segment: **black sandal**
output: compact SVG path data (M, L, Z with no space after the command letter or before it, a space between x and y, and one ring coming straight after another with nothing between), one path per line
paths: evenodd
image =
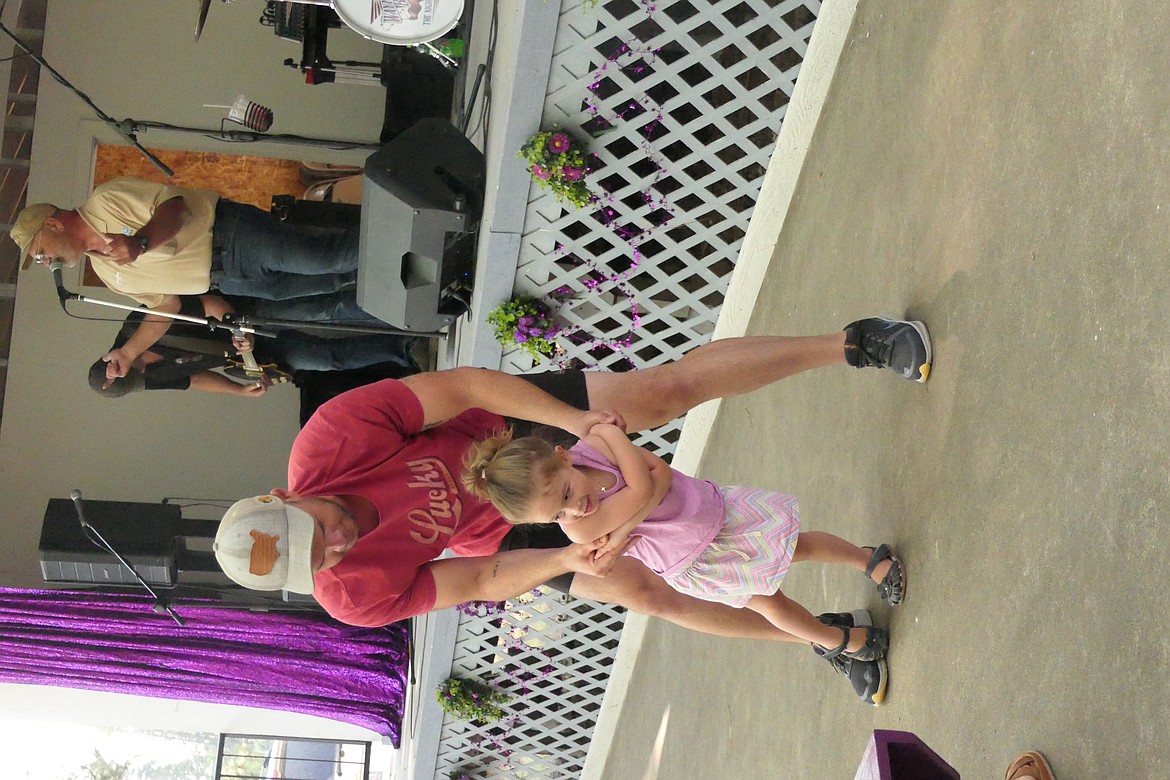
M891 564L882 580L875 583L880 598L891 606L897 606L903 601L907 585L905 568L900 560L893 553L889 546L884 543L875 548L864 547L873 551L864 574L871 579L875 568L883 561L889 560Z
M823 652L818 651L818 655L828 660L841 656L864 662L876 661L886 656L889 644L889 636L886 630L870 626L856 626L865 632L865 641L859 649L851 652L846 650L851 637L850 628L843 626L836 626L843 631L843 638L841 644L833 649L823 648ZM818 647L814 643L814 650Z

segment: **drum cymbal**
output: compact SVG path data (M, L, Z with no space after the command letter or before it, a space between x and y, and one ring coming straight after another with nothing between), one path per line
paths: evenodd
M200 0L200 8L197 22L195 30L195 41L199 40L203 30L212 0Z

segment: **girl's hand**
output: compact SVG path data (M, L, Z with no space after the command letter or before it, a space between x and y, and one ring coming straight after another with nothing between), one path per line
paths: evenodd
M569 571L600 577L604 577L608 575L614 566L634 540L627 539L625 543L613 550L607 551L601 550L597 540L582 544L574 544L564 548L562 554L566 556L568 561L567 567Z
M620 547L625 548L630 537L630 529L618 529L596 540L602 545L594 552L595 559L605 555ZM637 536L632 540L636 542Z

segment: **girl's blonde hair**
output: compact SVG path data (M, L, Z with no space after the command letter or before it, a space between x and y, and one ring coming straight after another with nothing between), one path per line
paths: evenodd
M464 488L472 494L490 501L503 516L514 524L524 523L534 498L561 465L552 444L536 436L527 436L514 439L511 428L499 431L490 438L473 444L465 456L461 478Z

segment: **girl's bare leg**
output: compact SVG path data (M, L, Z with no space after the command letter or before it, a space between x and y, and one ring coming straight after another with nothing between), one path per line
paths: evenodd
M833 564L843 564L864 573L872 551L857 546L837 536L823 532L810 531L799 533L793 557L793 562L804 561ZM892 565L892 561L886 560L878 564L871 576L872 581L880 582Z
M778 590L775 594L768 596L754 596L748 603L748 608L764 616L776 627L805 641L831 650L839 646L843 637L842 629L822 623L800 604L788 598ZM847 652L859 650L865 643L866 635L864 629L849 629L850 640L846 647Z
M807 641L778 628L762 616L749 609L739 609L718 603L701 600L676 591L663 580L636 560L626 557L621 559L607 577L600 578L577 574L570 589L572 595L602 602L618 604L639 613L661 618L688 629L723 637L795 642ZM840 631L834 645L839 644Z

